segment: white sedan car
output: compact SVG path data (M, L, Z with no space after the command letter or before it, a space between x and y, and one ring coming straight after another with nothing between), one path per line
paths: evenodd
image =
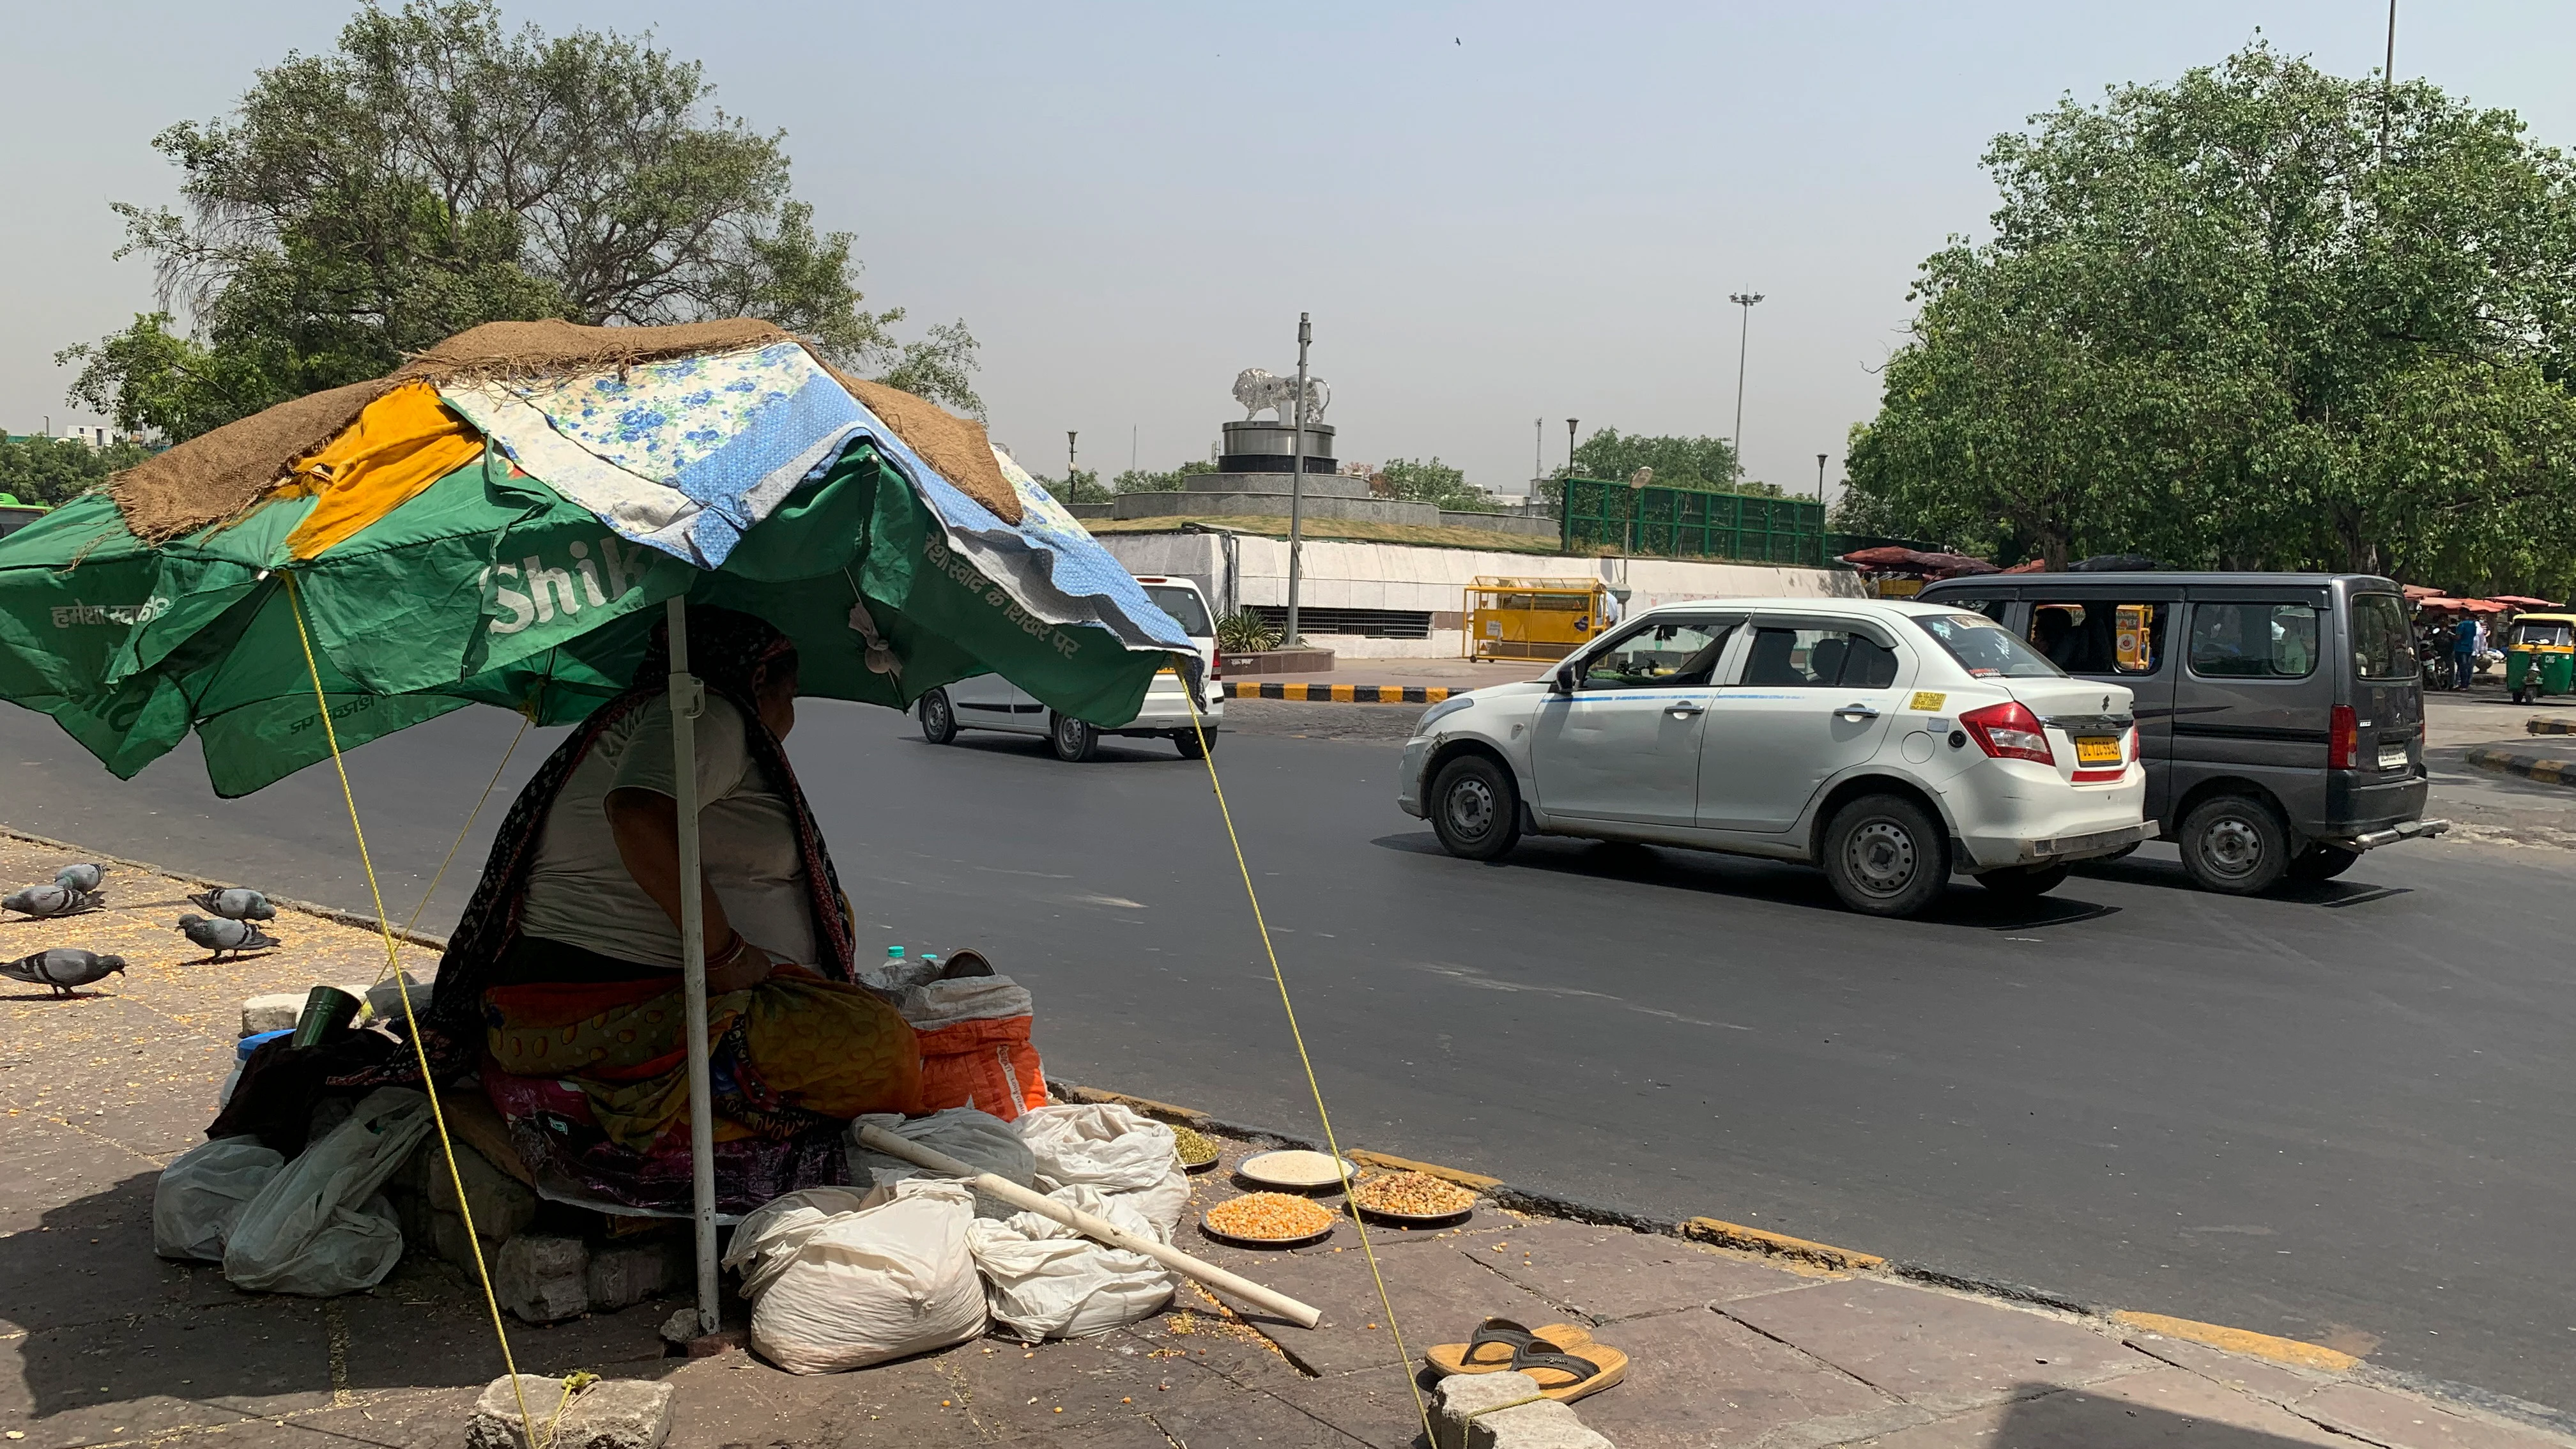
M1916 915L1937 900L1954 870L2008 895L2035 896L2057 886L2075 861L2118 853L2146 839L2145 780L2127 688L2073 679L1986 616L1957 608L1892 601L1774 599L1661 605L1604 635L1540 680L1476 690L1426 710L1404 752L1398 804L1429 821L1450 853L1479 861L1502 856L1527 832L1693 847L1819 864L1849 908L1883 916Z
M1102 735L1168 738L1184 757L1194 758L1216 745L1223 714L1221 655L1207 601L1190 578L1138 576L1147 596L1178 623L1202 656L1209 686L1204 706L1195 708L1182 679L1168 666L1154 677L1136 715L1122 726L1104 729L1054 711L999 675L975 675L923 695L916 708L922 734L932 744L950 744L961 730L978 729L1045 737L1058 758L1072 763L1090 760Z

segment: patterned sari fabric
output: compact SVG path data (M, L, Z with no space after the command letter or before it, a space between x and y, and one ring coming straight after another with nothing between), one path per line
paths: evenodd
M913 1031L889 1003L862 988L795 977L778 977L746 990L708 1000L717 1141L756 1137L782 1141L871 1112L910 1112L920 1096L920 1051ZM487 1038L492 1068L514 1076L558 1078L583 1092L595 1122L613 1144L645 1154L688 1120L684 1005L674 979L616 983L500 986L485 993L490 1023Z

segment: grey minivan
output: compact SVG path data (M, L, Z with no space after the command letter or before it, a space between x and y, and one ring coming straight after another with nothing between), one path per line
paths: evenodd
M2373 847L2445 830L2448 822L2421 818L2429 784L2423 762L2424 706L2402 589L2389 579L2359 575L2148 572L1984 575L1930 583L1919 598L1984 612L2021 636L2071 675L2117 682L2131 689L2149 784L2144 814L2179 845L2184 866L2198 885L2227 894L2255 894L2283 880L2317 882L2339 875Z

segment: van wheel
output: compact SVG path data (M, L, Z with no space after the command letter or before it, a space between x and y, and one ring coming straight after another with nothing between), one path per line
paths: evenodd
M1521 803L1509 772L1487 756L1466 755L1441 768L1429 798L1431 824L1445 849L1459 858L1481 861L1493 860L1509 852L1518 841Z
M1826 832L1822 864L1835 892L1847 908L1866 914L1891 917L1914 916L1929 908L1945 889L1950 870L1947 835L1917 803L1897 795L1868 795L1850 802L1838 810Z
M2221 894L2254 895L2273 887L2283 877L2290 865L2286 828L2269 803L2249 796L2223 795L2202 802L2186 816L2180 836L2181 858L2187 872L2200 887Z
M1051 714L1049 740L1056 757L1068 763L1078 763L1092 759L1096 750L1098 734L1094 726L1077 718L1059 714Z
M1218 744L1217 732L1213 726L1202 726L1201 731L1187 731L1175 733L1172 738L1179 753L1184 759L1201 759L1212 753Z
M934 688L919 699L917 707L921 731L925 740L935 745L945 745L953 742L958 732L953 707L943 689Z
M2068 879L2071 867L2065 864L2010 867L1978 874L1975 878L1982 887L2007 899L2022 900L2034 899L2052 891Z
M2289 864L2286 874L2290 880L2302 883L2317 883L2338 877L2361 859L2362 852L2323 843L2312 845Z

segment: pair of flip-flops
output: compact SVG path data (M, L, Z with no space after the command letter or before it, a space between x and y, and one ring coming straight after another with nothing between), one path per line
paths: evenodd
M1546 1398L1569 1403L1613 1386L1623 1379L1630 1361L1627 1353L1593 1339L1588 1329L1574 1324L1544 1325L1534 1331L1509 1319L1487 1318L1465 1343L1434 1345L1425 1356L1434 1372L1444 1377L1516 1370L1530 1375Z

